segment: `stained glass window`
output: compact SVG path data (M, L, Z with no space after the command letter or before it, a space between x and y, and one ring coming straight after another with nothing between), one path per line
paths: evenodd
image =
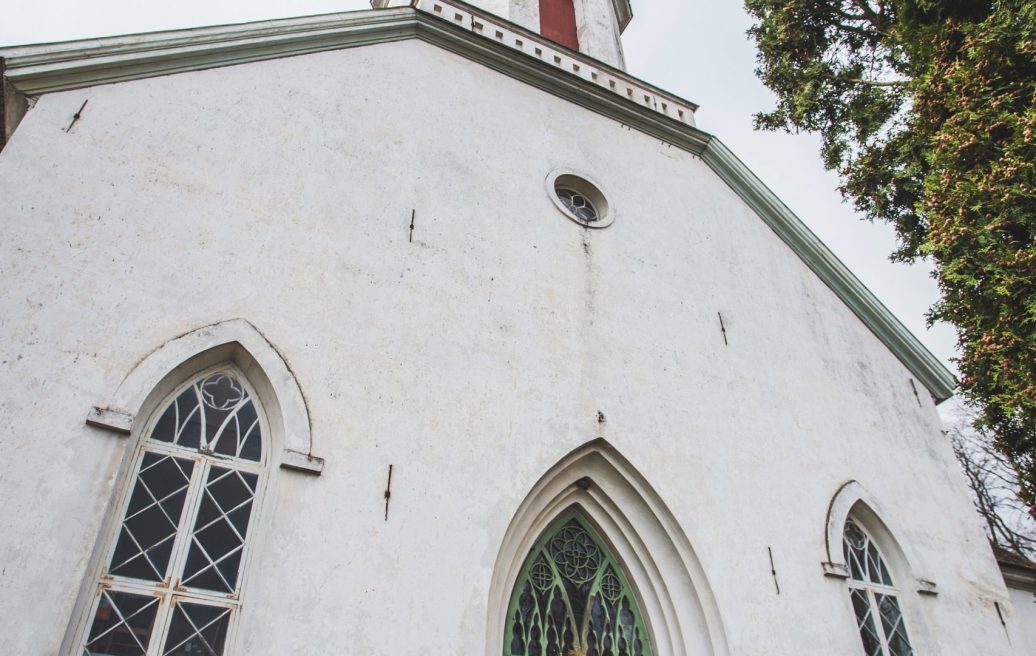
M651 656L650 644L636 600L621 567L577 510L572 510L553 523L527 557L512 593L508 611L504 656Z
M93 613L84 632L80 656L223 656L230 625L240 600L241 568L254 506L262 475L263 442L259 411L242 381L231 372L221 371L203 376L176 394L162 410L142 445L107 565L99 583Z
M846 522L843 537L843 552L850 575L849 580L850 594L866 656L912 656L912 650L897 597L898 593L886 563L874 541L856 522L851 519Z
M583 222L589 224L595 223L599 221L600 217L596 207L587 195L566 187L558 187L556 191L564 206Z

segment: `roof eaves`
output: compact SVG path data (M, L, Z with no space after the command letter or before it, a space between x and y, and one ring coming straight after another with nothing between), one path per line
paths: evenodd
M392 10L370 10L232 25L47 44L0 48L0 56L5 68L4 79L22 94L33 95L205 69L416 37L416 10L404 8Z
M1029 567L1023 567L1002 561L998 561L1002 576L1007 587L1036 593L1036 569Z

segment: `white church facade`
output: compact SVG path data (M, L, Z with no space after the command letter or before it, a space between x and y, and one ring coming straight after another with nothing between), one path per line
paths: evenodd
M4 150L0 151L0 417L0 634L8 654L116 656L313 654L543 656L727 656L755 654L1005 656L1035 653L1022 596L1008 591L976 516L935 408L953 392L954 378L719 140L694 126L694 106L625 72L620 33L633 16L627 0L376 0L374 10L2 50Z

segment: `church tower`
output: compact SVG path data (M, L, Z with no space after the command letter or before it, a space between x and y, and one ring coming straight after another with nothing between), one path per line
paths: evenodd
M632 19L632 12L629 0L471 0L470 5L507 19L514 23L572 49L617 68L625 70L625 62L621 40L621 34ZM376 8L407 7L412 4L411 0L372 0L372 5Z

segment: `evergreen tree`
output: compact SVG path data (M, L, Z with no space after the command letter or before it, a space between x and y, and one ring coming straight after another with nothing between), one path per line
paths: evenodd
M746 0L746 8L756 21L749 32L759 46L757 74L777 96L776 109L756 115L758 129L818 132L825 166L840 171L843 193L866 218L887 221L895 227L900 243L892 258L904 262L927 256L933 260L942 299L930 310L929 321L946 320L957 328L962 395L979 411L978 427L992 431L997 445L1019 472L1022 495L1036 518L1036 4L1031 0Z

